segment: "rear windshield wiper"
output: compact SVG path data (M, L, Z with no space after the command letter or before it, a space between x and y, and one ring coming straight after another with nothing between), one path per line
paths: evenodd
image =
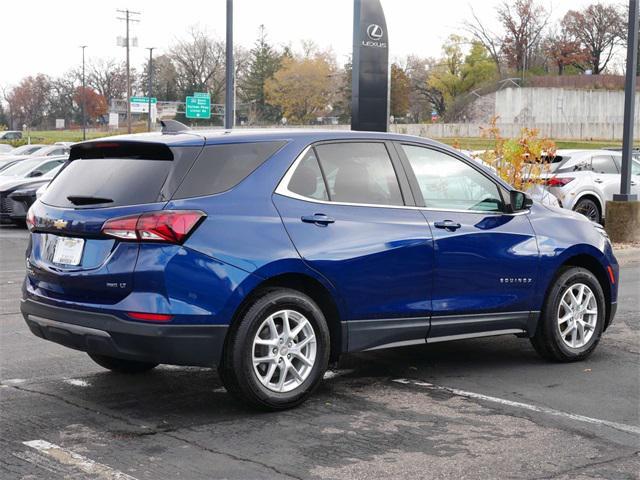
M75 195L77 196L71 195L73 196L67 196L67 198L72 204L77 205L88 205L108 203L112 203L114 199L105 198L101 197L87 196Z

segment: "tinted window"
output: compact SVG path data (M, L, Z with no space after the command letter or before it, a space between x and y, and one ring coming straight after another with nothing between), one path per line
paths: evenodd
M215 194L231 189L248 176L278 150L283 146L285 142L257 142L255 143L248 143L213 145L206 146L176 192L173 198L185 198Z
M594 156L592 159L592 169L595 173L608 174L619 174L612 157L607 155L602 156Z
M60 173L47 189L42 199L44 203L55 206L72 208L76 206L68 200L68 196L77 197L94 197L113 200L100 206L114 206L150 203L158 201L160 191L172 167L173 162L164 160L126 159L78 159L70 162Z
M396 175L390 158L384 144L380 143L348 142L350 143L323 144L315 148L329 189L329 197L331 201L352 203L371 204L400 205L404 204Z
M484 175L462 161L447 154L426 148L408 145L403 145L403 149L416 176L426 207L431 208L482 211L499 211L502 205L502 201L496 184Z
M316 157L313 149L310 149L301 161L295 171L288 185L288 189L293 192L303 196L319 200L328 200L328 197L324 180Z

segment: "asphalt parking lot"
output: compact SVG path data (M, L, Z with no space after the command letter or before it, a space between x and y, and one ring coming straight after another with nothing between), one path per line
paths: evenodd
M553 364L540 360L526 340L506 336L361 354L345 357L309 402L294 410L281 413L257 413L241 407L224 391L215 373L205 369L162 366L150 373L135 377L112 374L95 365L86 355L36 338L29 332L19 312L20 285L24 274L23 256L27 235L24 230L4 226L0 231L0 479L95 479L340 478L500 478L615 479L640 478L640 256L625 255L621 271L621 294L617 317L593 356L583 363Z

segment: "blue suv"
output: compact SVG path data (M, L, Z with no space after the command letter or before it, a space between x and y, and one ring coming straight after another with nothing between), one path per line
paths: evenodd
M30 237L21 311L34 335L86 352L99 365L117 372L134 373L147 371L161 363L216 367L228 391L255 406L268 409L285 409L303 402L319 384L329 363L343 353L507 334L530 339L541 356L556 361L577 361L590 355L615 315L619 269L605 231L579 214L537 204L475 162L439 142L402 135L340 131L222 131L218 130L120 136L73 145L69 160L28 214Z

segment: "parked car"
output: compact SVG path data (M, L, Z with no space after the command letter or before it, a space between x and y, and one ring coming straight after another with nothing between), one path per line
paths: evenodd
M0 223L5 224L24 224L29 207L35 202L37 190L41 187L46 186L62 167L62 163L40 177L19 178L3 184L0 188Z
M45 157L68 156L70 150L69 147L53 145L39 145L35 146L31 145L32 148L24 150L25 153L0 157L0 176L2 171L7 169L9 166L27 159L37 157L43 158Z
M561 158L552 164L552 173L547 175L546 187L558 200L562 207L581 213L594 222L603 223L605 219L605 204L607 200L612 200L614 194L619 192L621 177L621 153L608 150L560 150L557 155ZM632 193L640 194L640 162L636 159L632 159L632 180L631 185Z
M0 171L0 190L5 184L7 185L17 180L35 178L43 176L51 170L61 165L67 160L68 156L59 156L55 157L39 157L31 158L18 162L4 170Z
M7 130L5 131L0 131L0 141L3 141L18 140L22 139L22 132L20 131L15 131Z
M14 149L14 148L12 145L8 144L0 143L0 157L4 155L7 155L11 153Z
M17 147L10 152L10 155L18 155L22 156L31 155L35 153L39 149L47 145L41 144L28 144Z
M422 138L394 134L339 131L190 131L115 137L73 145L69 161L28 212L30 237L21 311L33 334L88 353L97 364L117 372L140 373L162 364L216 366L228 391L250 404L265 409L287 409L304 401L320 383L329 361L345 353L497 335L528 337L542 357L562 362L584 359L592 353L616 312L619 268L605 231L579 214L534 202L467 157L442 144Z

